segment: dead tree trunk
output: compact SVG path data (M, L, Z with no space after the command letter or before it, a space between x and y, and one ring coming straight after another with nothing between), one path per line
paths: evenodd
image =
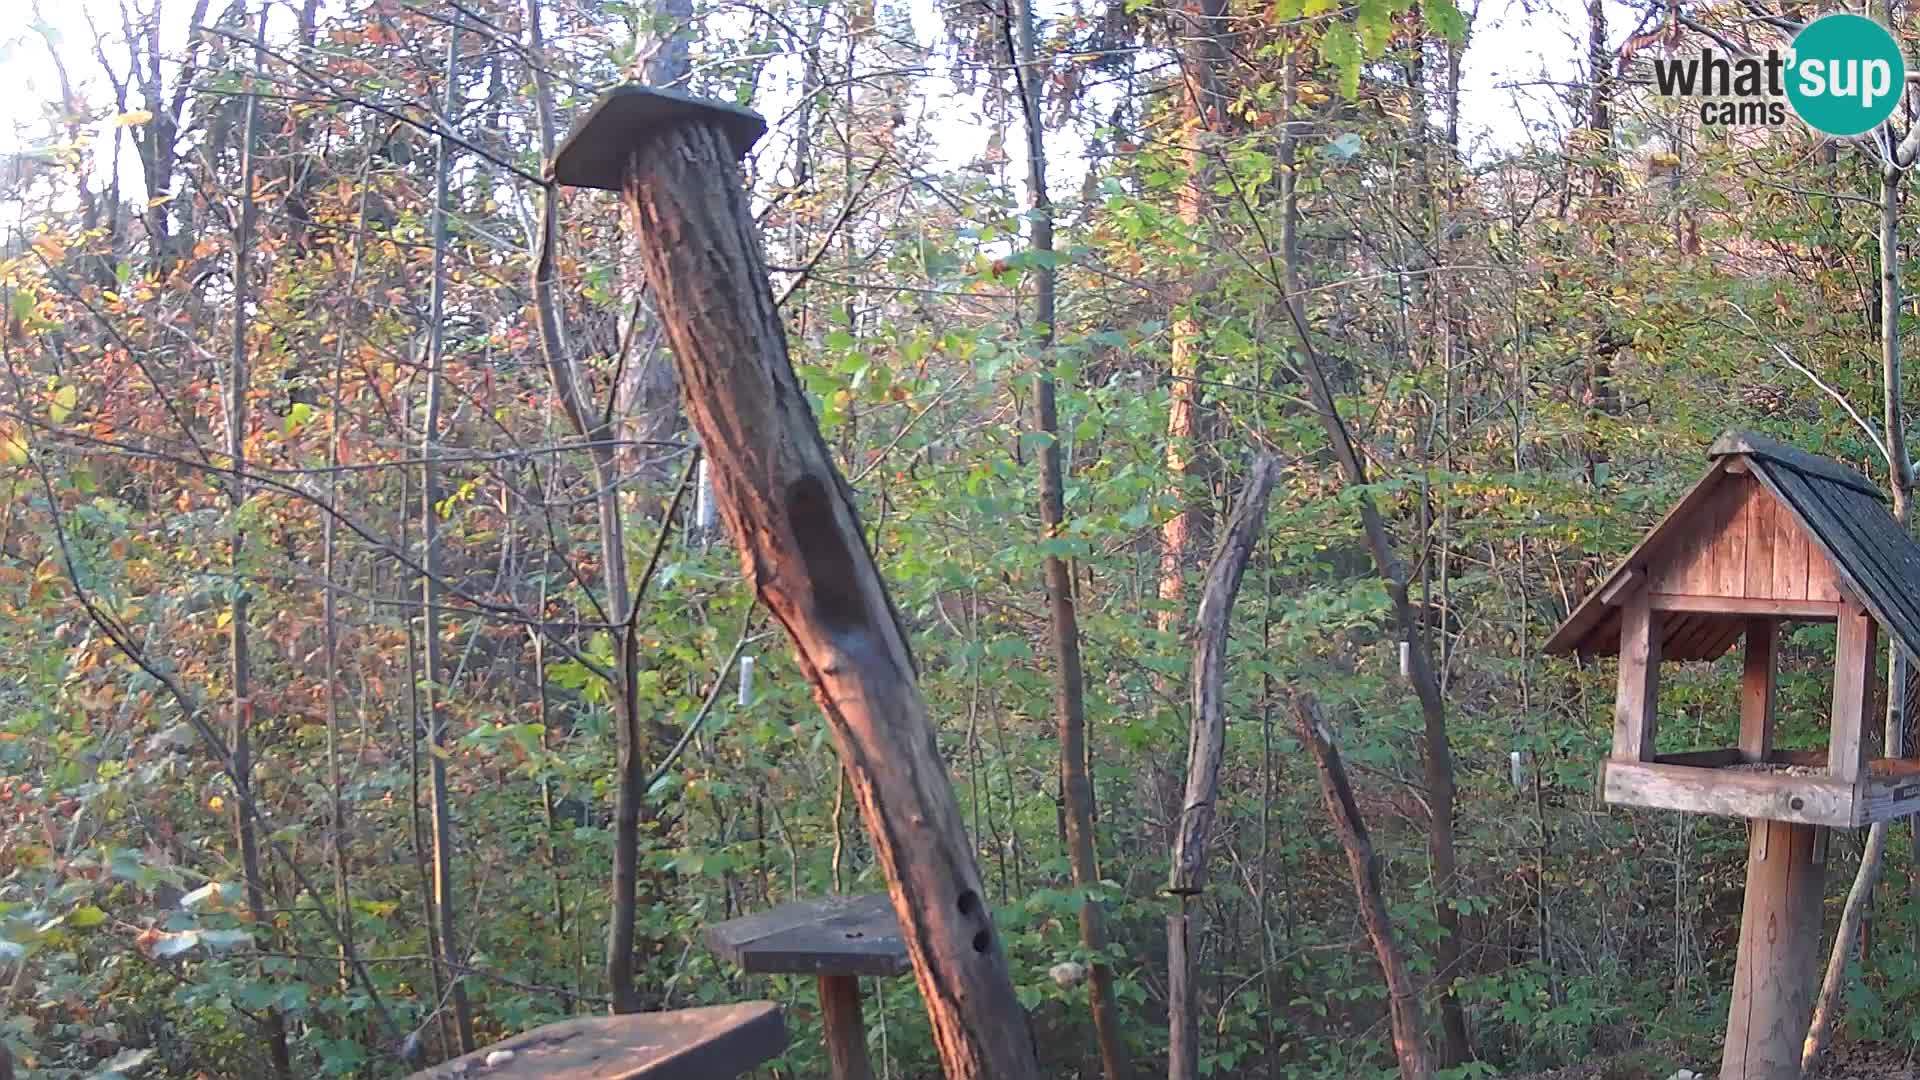
M1245 570L1261 535L1267 503L1278 474L1278 462L1269 454L1257 457L1207 574L1196 625L1188 763L1185 790L1172 847L1170 891L1179 897L1180 910L1169 916L1169 1080L1194 1080L1198 1075L1198 1003L1188 943L1192 938L1190 898L1200 893L1205 881L1207 844L1214 818L1225 736L1225 662L1232 608Z
M1432 1072L1425 1045L1419 998L1394 935L1379 880L1378 863L1331 732L1311 696L1296 695L1294 709L1299 737L1314 759L1329 817L1345 852L1365 929L1382 970L1389 994L1391 1033L1403 1080L1431 1080Z
M945 1072L953 1080L1024 1080L1038 1075L1032 1042L991 917L962 817L919 690L907 636L868 549L849 487L832 460L795 376L736 161L739 151L765 128L757 116L683 96L631 88L610 95L561 151L552 168L558 181L608 187L621 180L641 239L640 254L670 343L688 417L713 467L716 499L760 602L784 625L834 736L898 915Z

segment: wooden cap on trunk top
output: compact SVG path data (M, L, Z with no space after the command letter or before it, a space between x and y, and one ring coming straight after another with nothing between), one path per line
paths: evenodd
M745 972L857 976L893 976L911 971L907 950L892 903L886 893L790 902L763 912L706 927L703 938L715 954L740 966Z
M736 155L742 158L768 128L760 114L738 106L669 89L629 84L610 90L577 123L548 166L547 175L561 185L618 191L622 188L626 164L631 154L662 130L689 123L705 122L723 130Z

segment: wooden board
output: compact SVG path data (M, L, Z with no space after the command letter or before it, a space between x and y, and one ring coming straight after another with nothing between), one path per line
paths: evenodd
M1865 773L1868 750L1866 738L1874 695L1873 688L1876 651L1876 623L1865 611L1851 611L1838 620L1836 662L1833 681L1831 726L1829 736L1829 770L1835 777L1850 781Z
M1653 763L1610 760L1603 766L1602 795L1607 803L1745 818L1760 818L1841 827L1853 827L1856 798L1855 784L1832 777L1743 772Z
M1649 761L1654 755L1661 651L1660 614L1649 609L1646 590L1636 590L1626 601L1623 611L1612 755L1616 760Z
M414 1075L411 1080L672 1080L721 1080L749 1072L786 1049L787 1035L780 1007L770 1001L617 1016L582 1018L542 1026ZM488 1057L505 1052L512 1054L509 1059L488 1067Z
M1765 761L1772 745L1776 705L1776 651L1777 623L1771 619L1757 618L1749 620L1746 631L1746 646L1743 662L1739 745L1745 759L1754 762Z
M905 973L912 969L891 901L884 893L787 903L764 912L709 926L703 932L703 940L716 955L754 973L891 976Z

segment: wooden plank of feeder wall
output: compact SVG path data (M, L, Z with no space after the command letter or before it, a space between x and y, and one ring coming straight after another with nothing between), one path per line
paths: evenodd
M1625 597L1621 610L1620 660L1612 757L1623 760L1652 761L1654 754L1656 708L1658 697L1658 668L1660 660L1660 632L1661 614L1651 609L1647 590L1642 586Z
M1774 723L1775 703L1777 621L1766 618L1754 618L1747 621L1743 672L1739 745L1744 761L1764 762L1770 749Z
M1708 595L1735 597L1745 596L1749 541L1751 491L1754 485L1749 476L1731 476L1720 494L1720 506L1716 517L1721 527L1714 554L1714 578Z
M1838 619L1828 771L1836 778L1852 781L1858 779L1866 770L1868 748L1865 736L1872 699L1872 679L1875 661L1877 626L1871 616L1857 605L1850 603Z
M1768 599L1777 598L1774 581L1775 550L1782 530L1776 501L1763 489L1749 481L1748 514L1750 530L1744 595L1751 598Z

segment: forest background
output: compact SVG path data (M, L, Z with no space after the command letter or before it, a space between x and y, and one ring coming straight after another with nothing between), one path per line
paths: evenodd
M34 1076L385 1076L566 1014L774 997L797 1036L773 1076L821 1075L811 981L738 976L699 946L699 927L791 898L883 888L818 709L711 514L662 340L612 195L557 192L553 291L536 288L547 153L602 88L635 77L759 108L774 126L745 167L797 369L910 629L928 701L1049 1077L1159 1071L1167 1050L1166 881L1185 765L1199 580L1257 453L1280 469L1226 639L1227 747L1196 941L1203 1074L1303 1078L1390 1075L1389 1001L1295 716L1309 693L1338 735L1444 1076L1499 1075L1624 1054L1627 1070L1709 1062L1724 1014L1746 851L1740 822L1605 809L1591 783L1610 736L1611 668L1540 656L1550 630L1703 468L1712 436L1739 425L1845 460L1905 495L1900 329L1920 312L1881 282L1913 235L1892 147L1784 128L1715 128L1649 90L1649 58L1710 43L1765 48L1792 20L1758 2L1603 4L1484 13L1440 0L945 2L509 0L92 0L7 30L7 68L46 75L7 102L28 140L0 163L0 1037ZM1920 1033L1920 908L1904 841L1870 913L1842 1022L1847 1039L1904 1044ZM1680 667L1663 685L1663 739L1714 746L1734 727L1738 659ZM1782 647L1781 745L1823 746L1833 632L1802 626ZM936 1074L912 984L869 982L873 1053L888 1076ZM1866 837L1835 841L1831 922ZM1572 37L1576 62L1522 61L1541 39ZM542 307L563 329L554 358L534 318ZM1060 601L1077 621L1074 653L1059 648Z

